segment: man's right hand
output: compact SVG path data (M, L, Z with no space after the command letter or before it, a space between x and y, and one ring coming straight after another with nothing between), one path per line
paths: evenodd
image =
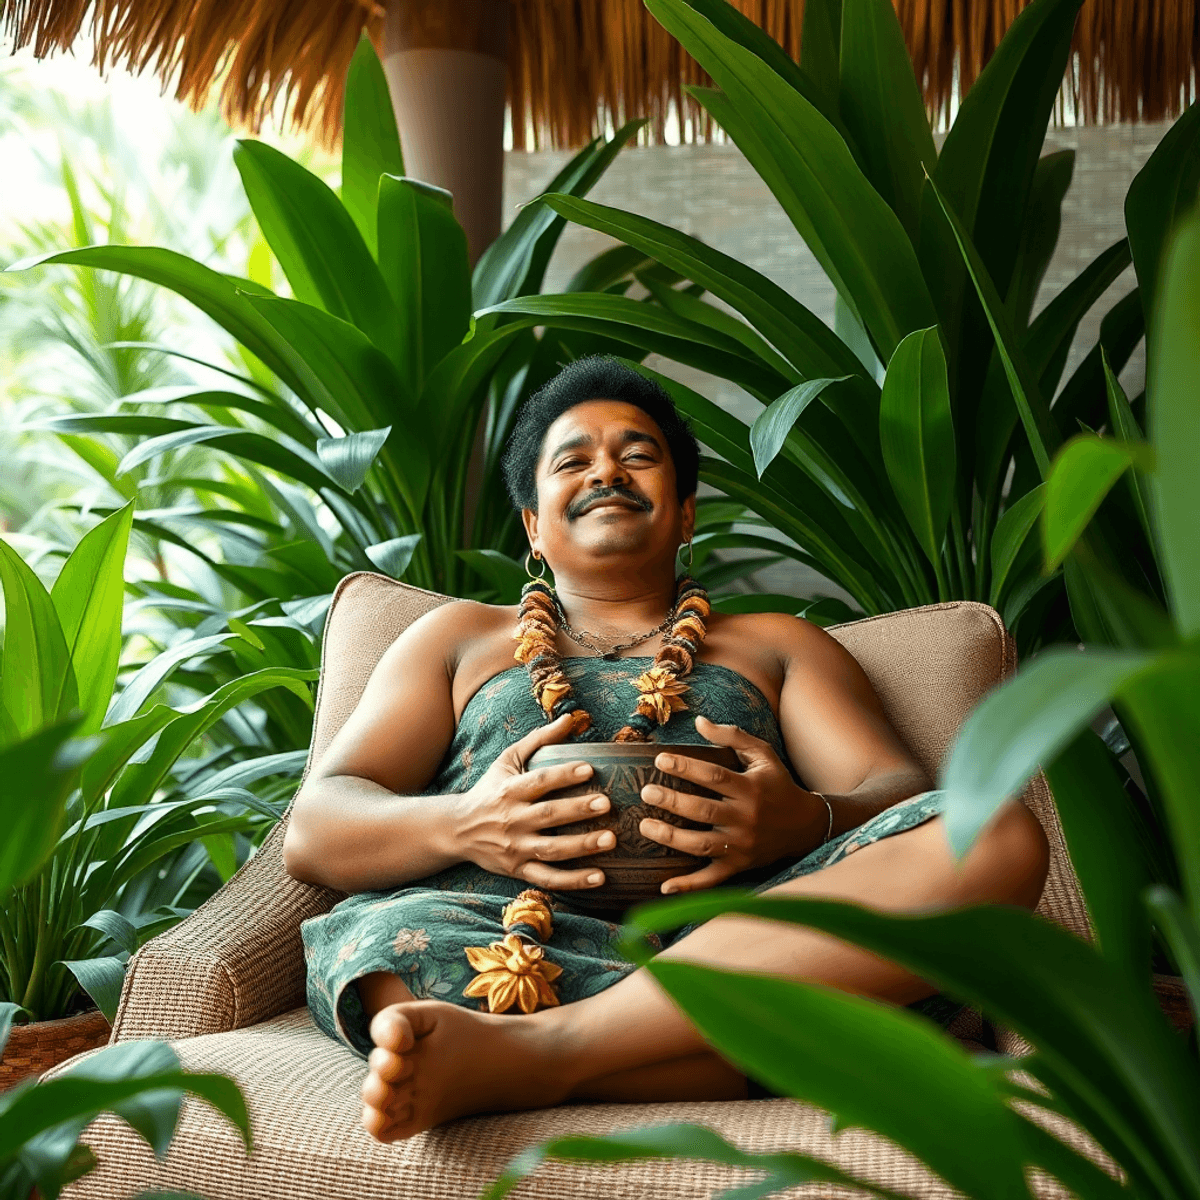
M609 798L599 793L543 801L542 796L565 786L576 785L594 774L591 765L580 760L525 772L525 763L539 747L566 741L571 725L569 715L531 732L504 751L462 799L458 825L459 848L464 858L491 872L555 890L577 890L596 887L604 882L604 873L595 867L562 871L547 864L582 857L613 848L616 839L610 830L574 835L548 835L542 830L594 817L610 808Z

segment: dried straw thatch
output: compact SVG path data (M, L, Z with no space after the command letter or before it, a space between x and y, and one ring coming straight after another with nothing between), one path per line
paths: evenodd
M39 57L71 45L86 23L94 39L96 64L155 70L186 101L199 106L219 79L223 106L231 121L254 128L281 101L298 124L319 127L327 139L336 138L345 70L364 27L379 46L384 10L373 0L15 0L4 0L4 26L17 48L31 43ZM661 139L671 110L683 116L683 137L701 141L712 132L702 114L681 94L684 84L707 81L696 65L645 11L640 0L509 0L510 93L516 146L576 146L608 122L638 115L650 117L650 136ZM1085 121L1154 120L1177 115L1194 97L1200 53L1200 0L1086 0L1076 32L1074 60L1063 90L1067 105ZM945 113L957 85L968 88L1026 0L894 0L931 113ZM794 56L799 52L803 0L734 0Z

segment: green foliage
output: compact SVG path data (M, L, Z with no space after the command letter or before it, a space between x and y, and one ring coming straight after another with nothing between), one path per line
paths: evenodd
M1073 162L1069 152L1038 158L1066 64L1080 0L1036 0L1021 13L962 104L940 153L936 151L893 7L880 0L831 1L806 10L805 60L798 68L760 30L723 0L647 0L651 12L711 76L717 87L691 91L746 155L838 292L836 333L792 297L750 268L661 223L575 197L550 194L541 203L559 215L611 236L681 277L682 287L652 288L645 300L567 295L514 300L485 310L499 319L614 336L730 381L767 407L749 433L760 478L745 477L738 466L747 432L724 423L714 439L710 410L683 389L675 397L726 463L705 462L702 476L793 543L867 615L953 597L983 600L997 606L1025 650L1070 632L1062 593L1070 591L1071 617L1080 635L1125 645L1124 630L1099 615L1073 564L1047 574L1028 537L1051 456L1080 423L1095 431L1110 423L1103 359L1119 372L1142 335L1156 260L1169 217L1194 190L1198 171L1195 113L1186 114L1130 188L1129 230L1031 320L1035 297L1056 243ZM1106 508L1087 537L1093 552L1128 585L1162 593L1145 535ZM1064 382L1065 361L1080 321L1130 261L1132 245L1143 290L1115 306L1102 323L1100 343ZM741 319L685 292L702 287ZM1132 556L1112 553L1132 535Z
M102 1113L112 1113L125 1120L162 1160L176 1130L183 1094L194 1095L223 1115L239 1132L248 1153L253 1146L248 1110L235 1081L223 1075L183 1071L173 1050L163 1042L135 1041L113 1045L67 1067L53 1079L40 1084L31 1079L0 1095L0 1194L27 1197L33 1188L46 1200L56 1200L63 1188L96 1167L96 1157L77 1141L85 1126ZM0 1028L0 1053L8 1036L8 1028Z
M221 508L208 498L195 518L226 525L256 523L271 554L298 538L325 556L333 581L351 570L381 567L411 582L453 594L511 599L513 573L480 572L478 551L515 557L524 539L503 489L499 461L519 396L552 375L560 361L601 348L629 349L633 339L541 337L531 329L472 322L472 307L537 292L565 221L543 209L520 216L470 271L465 238L446 193L406 177L381 67L364 38L347 80L341 197L312 172L274 148L253 140L240 141L233 155L252 212L290 290L290 297L165 248L122 245L87 246L23 259L11 271L51 262L136 278L169 289L202 311L240 344L248 371L236 388L133 392L108 414L42 422L101 462L114 434L127 447L109 471L113 487L154 467L167 477L183 451L203 448L220 463L216 494L235 501ZM317 593L214 556L177 532L183 513L173 512L142 528L193 553L252 600L289 603ZM639 126L634 123L582 150L550 185L556 191L583 195ZM302 487L281 504L278 477ZM629 263L608 286L631 283Z
M10 835L0 856L0 890L12 886L0 915L0 995L42 1020L66 1015L81 986L112 1019L125 961L142 942L179 918L183 888L176 888L163 905L138 905L136 896L146 877L192 844L252 832L261 822L261 800L229 785L255 777L226 770L213 791L179 777L183 758L237 705L273 688L286 688L310 711L313 669L265 665L233 677L197 703L176 707L153 701L180 666L239 638L234 632L187 638L142 666L110 706L120 653L123 573L134 508L129 504L94 527L68 557L50 593L9 546L0 541L0 570L6 617L0 668L0 794ZM248 656L262 652L247 642ZM264 643L245 625L246 636ZM272 824L279 813L267 807Z

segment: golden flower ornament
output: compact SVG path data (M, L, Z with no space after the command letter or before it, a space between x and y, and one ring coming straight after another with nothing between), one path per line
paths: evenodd
M504 908L502 916L502 923L507 930L517 925L525 925L535 930L539 941L546 942L553 933L553 918L549 896L536 889L525 889Z
M561 967L545 959L543 946L526 944L517 934L509 934L500 942L495 942L489 948L469 947L464 948L472 968L479 973L462 992L465 997L486 998L489 1012L502 1013L516 1006L525 1014L531 1014L540 1007L559 1006L559 1000L551 984L563 973Z
M661 724L666 723L673 712L684 710L688 707L681 697L688 689L688 685L682 682L675 673L664 667L654 667L636 678L632 685L642 694L636 709Z

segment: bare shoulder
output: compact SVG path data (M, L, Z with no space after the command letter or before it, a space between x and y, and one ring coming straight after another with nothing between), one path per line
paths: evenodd
M516 618L516 606L490 605L471 600L452 600L424 614L407 627L387 651L384 658L389 664L399 665L418 657L428 662L440 658L445 664L448 675L453 676L459 664L481 643L488 643L500 633L510 631Z
M751 648L774 657L782 671L797 666L841 663L846 659L853 660L836 639L820 627L802 618L784 613L723 614L714 612L710 619L710 635L723 643Z

